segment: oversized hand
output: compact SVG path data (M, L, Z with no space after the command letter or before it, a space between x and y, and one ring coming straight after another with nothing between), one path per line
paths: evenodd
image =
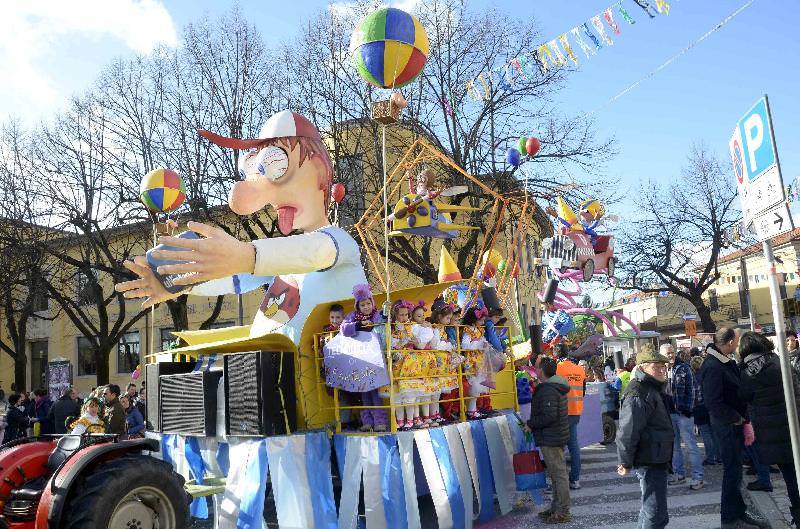
M142 304L142 308L146 309L164 301L177 297L182 293L179 292L174 294L167 291L157 279L144 256L138 256L132 261L125 261L123 265L137 275L139 279L125 282L115 285L115 291L123 293L125 298L146 298Z
M164 245L182 248L182 250L158 250L153 252L154 258L182 262L178 264L164 265L158 267L159 274L181 274L173 281L177 285L188 285L226 277L241 273L253 273L255 264L255 248L252 244L238 240L221 229L196 222L189 222L187 227L205 238L190 239L168 236L160 237L159 242Z

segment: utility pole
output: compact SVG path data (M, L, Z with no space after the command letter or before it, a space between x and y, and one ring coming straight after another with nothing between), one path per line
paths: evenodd
M755 325L756 325L754 308L751 299L749 288L749 282L747 272L746 261L743 255L740 259L740 268L742 280L742 284L743 292L748 308L750 323L750 330L755 332Z

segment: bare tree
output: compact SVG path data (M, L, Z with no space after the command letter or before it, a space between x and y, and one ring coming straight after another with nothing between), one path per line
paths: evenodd
M469 82L533 48L541 40L533 22L505 18L493 9L471 11L462 0L434 0L419 4L417 15L429 34L430 56L421 77L401 90L409 102L401 128L388 128L386 144L395 148L386 157L395 161L415 137L423 136L472 175L478 176L490 187L502 193L520 193L524 178L504 162L505 152L522 135L539 136L544 149L526 168L530 193L544 199L576 192L572 170L598 175L614 148L611 141L596 141L591 121L561 116L554 108L553 96L566 82L568 71L554 67L544 72L530 70L522 76L512 69L507 78L488 78L479 98L470 97ZM304 27L296 39L284 46L285 84L293 108L308 114L326 135L336 163L337 177L350 185L348 200L342 206L346 218L358 218L364 207L358 196L374 196L383 184L382 130L379 124L370 119L372 101L389 98L389 91L373 88L357 75L348 49L350 37L357 20L378 6L373 1L357 2L351 11L334 10L321 13ZM390 240L390 260L425 281L437 277L430 253L436 248L430 239L397 237ZM462 271L470 274L483 232L474 230L448 243ZM477 188L455 199L453 203L479 208L465 219L474 226L486 226L494 202ZM462 177L448 167L438 167L438 179L443 185L464 184ZM350 162L357 157L357 172Z
M665 290L690 302L696 308L704 332L714 332L716 328L710 309L703 296L719 277L717 261L721 251L730 244L730 234L741 217L736 205L737 192L732 179L727 177L720 162L702 145L694 145L691 150L681 176L670 184L658 185L652 182L642 188L635 202L637 209L636 220L629 221L618 238L622 257L619 269L622 287L652 293Z

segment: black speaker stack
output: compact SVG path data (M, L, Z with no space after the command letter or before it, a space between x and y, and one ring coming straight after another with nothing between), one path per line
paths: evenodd
M225 380L225 422L226 434L233 436L268 436L286 434L296 431L296 408L294 356L291 352L267 352L263 351L225 355L224 360Z
M150 424L154 432L162 432L161 421L160 386L161 375L171 375L191 372L195 363L183 362L161 362L159 363L147 364L145 368L145 380L147 392L146 405L147 420Z
M166 433L176 433L186 435L213 436L217 434L216 416L217 412L217 390L222 373L221 371L197 371L188 373L161 376L160 380L161 432Z

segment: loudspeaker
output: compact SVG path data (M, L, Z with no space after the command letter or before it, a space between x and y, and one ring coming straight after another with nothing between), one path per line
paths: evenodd
M222 371L197 371L190 373L160 376L160 411L162 432L187 435L210 436L216 436L217 391Z
M614 356L615 369L624 369L625 365L625 361L623 356L623 352L620 350L613 352Z
M532 353L531 357L531 361L534 362L536 358L542 354L542 333L540 325L534 324L529 327L530 334L531 348Z
M296 402L294 368L294 354L290 352L267 352L263 351L224 355L225 419L226 434L234 436L270 436L290 433L296 430Z
M559 284L559 280L555 278L550 278L542 294L542 301L546 304L552 303L555 299L557 291Z
M160 405L160 376L191 372L195 364L191 362L160 362L162 363L147 364L145 368L145 381L147 393L146 404L146 409L147 417L145 417L152 427L152 431L161 432Z

